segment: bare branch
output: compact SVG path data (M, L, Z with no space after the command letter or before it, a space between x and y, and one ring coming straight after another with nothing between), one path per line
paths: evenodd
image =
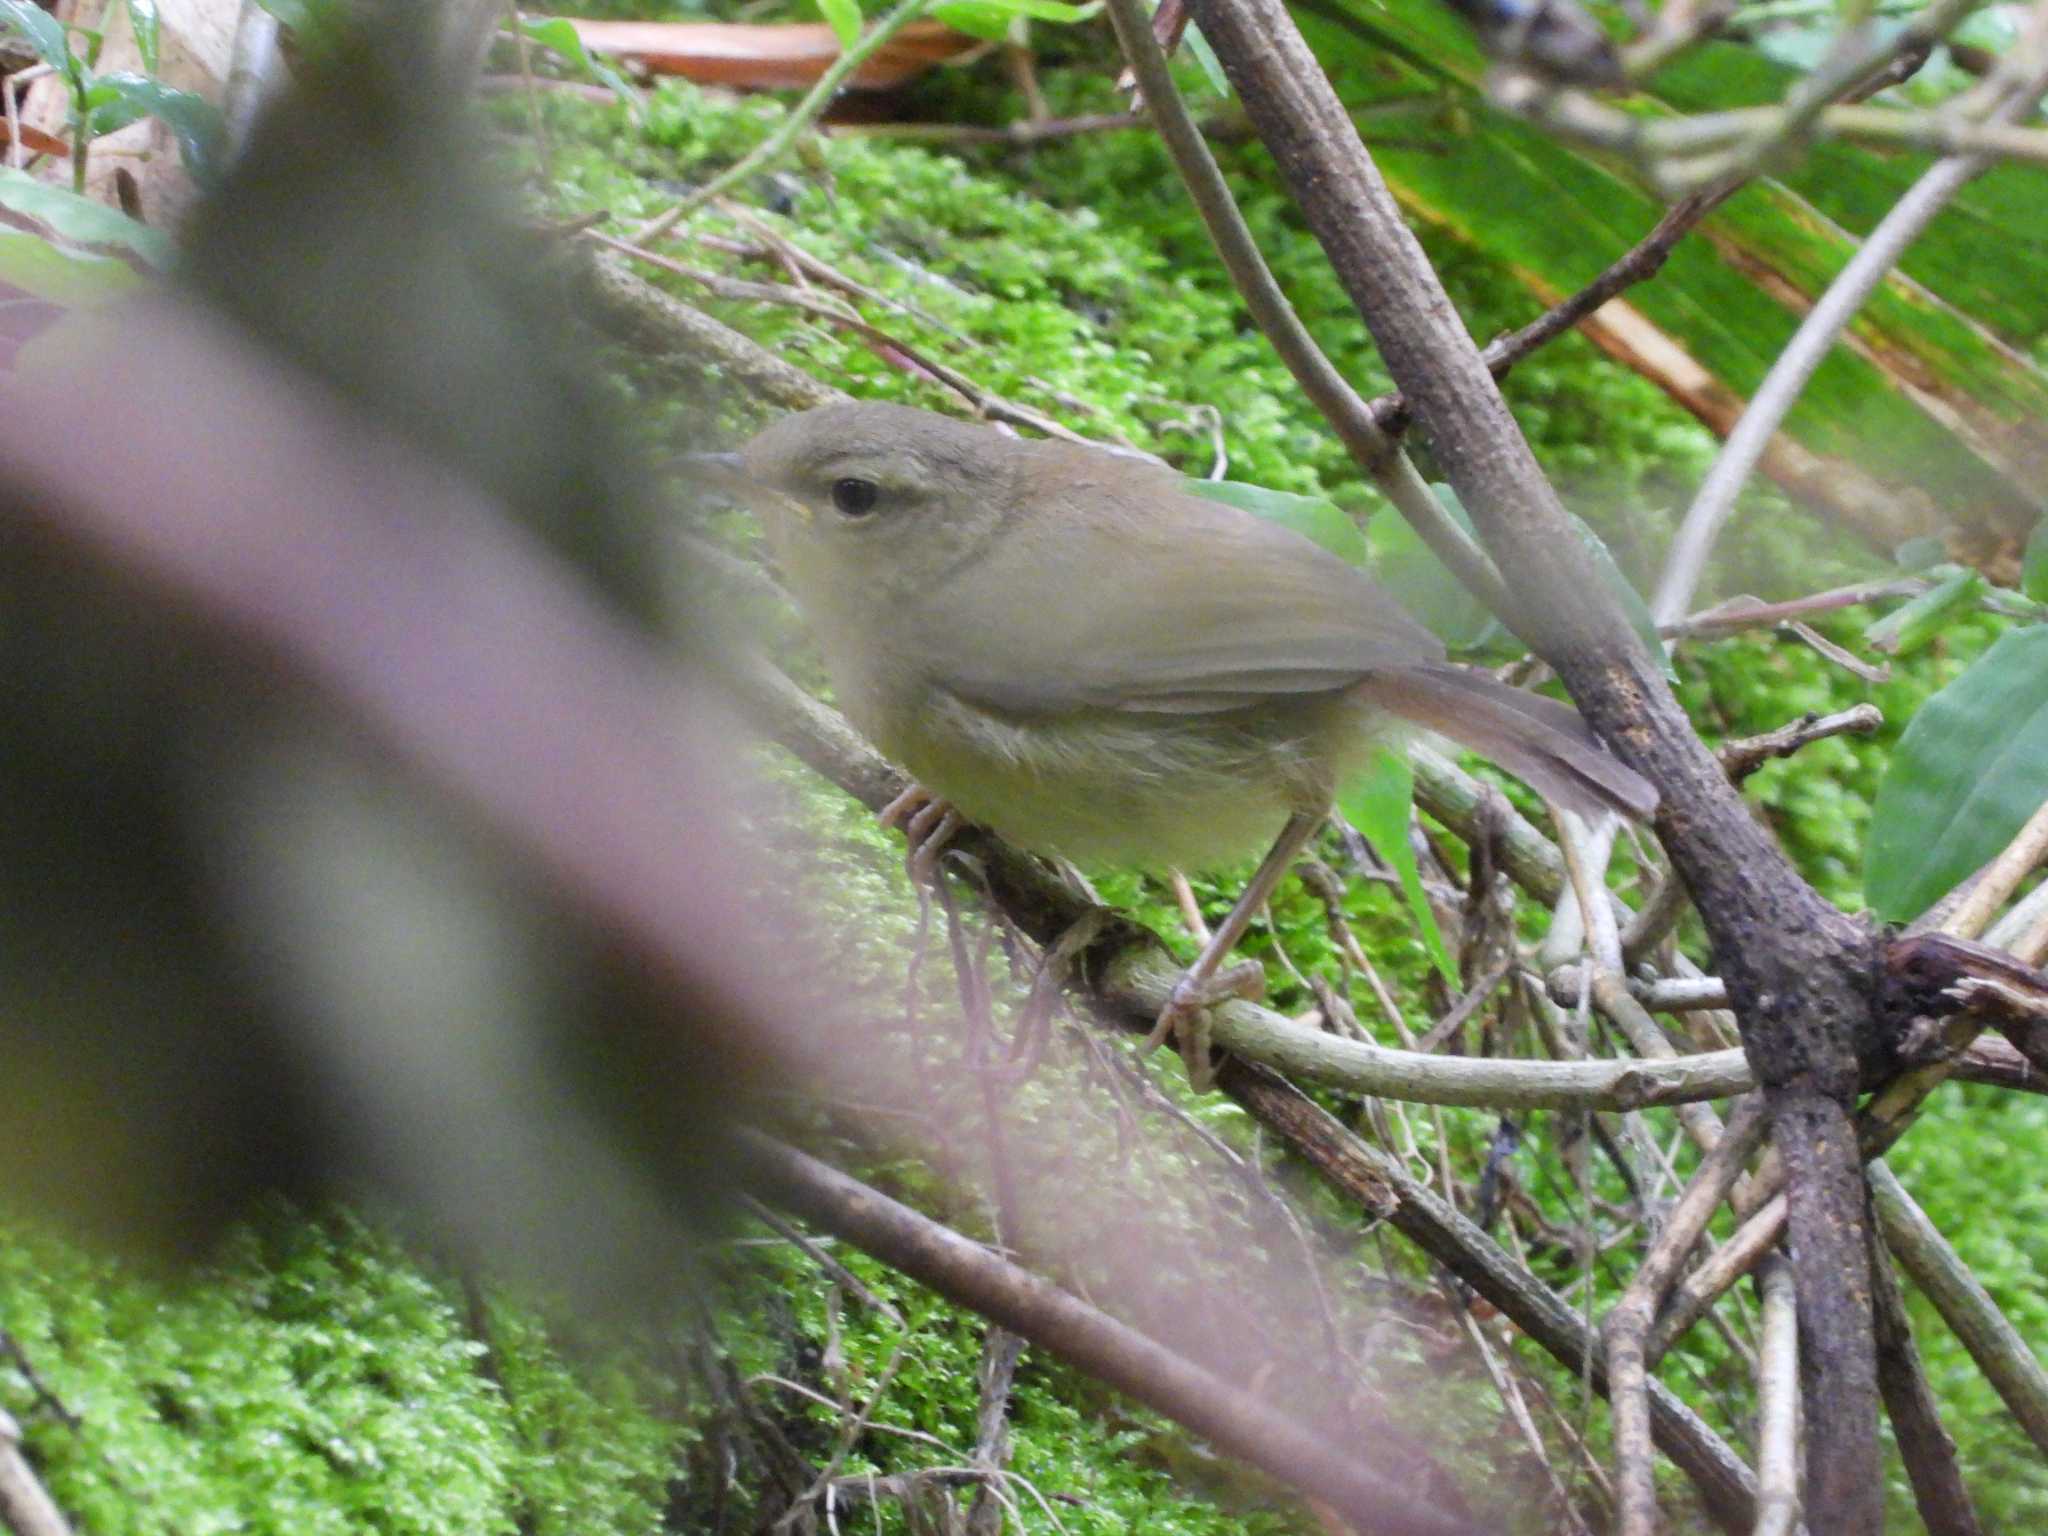
M1360 466L1461 581L1491 607L1501 608L1507 601L1499 573L1445 511L1404 452L1377 424L1372 410L1328 360L1293 311L1237 207L1220 170L1180 96L1141 0L1108 0L1111 17L1140 90L1224 264L1258 327Z
M1579 1314L1434 1191L1410 1177L1399 1161L1353 1135L1300 1091L1267 1069L1226 1058L1217 1082L1340 1190L1386 1220L1494 1306L1568 1369L1587 1372L1596 1391L1608 1390L1605 1363L1596 1339ZM1754 1517L1754 1477L1728 1447L1659 1382L1648 1382L1650 1421L1654 1442L1696 1484L1716 1522L1731 1531L1746 1531Z
M18 1424L4 1409L0 1409L0 1523L17 1536L72 1536L67 1522L36 1476L33 1468L21 1453L21 1432Z
M1602 1059L1539 1061L1444 1056L1394 1049L1305 1028L1282 1015L1248 1002L1230 1001L1211 1010L1214 1043L1237 1055L1264 1063L1297 1078L1361 1094L1421 1103L1509 1108L1565 1108L1624 1110L1734 1096L1755 1085L1749 1067L1739 1049L1654 1060ZM1130 1019L1150 1023L1171 993L1180 973L1172 958L1145 945L1124 948L1103 971L1102 996Z
M1973 938L1980 934L2022 881L2048 857L2048 802L2043 803L2002 851L1972 884L1968 895L1941 925L1941 932L1960 938Z
M1795 1527L1798 1508L1798 1369L1795 1295L1790 1267L1774 1254L1763 1261L1758 1274L1763 1300L1763 1325L1757 1379L1759 1412L1758 1443L1759 1515L1753 1536L1789 1536Z
M2048 1376L2026 1338L2016 1329L1888 1167L1875 1161L1869 1171L1874 1205L1885 1242L1921 1292L1929 1298L2039 1451L2048 1456Z
M1709 213L1740 188L1738 184L1693 193L1666 210L1651 231L1580 290L1555 305L1528 325L1492 339L1481 354L1496 381L1503 378L1524 358L1572 328L1617 295L1658 275L1678 242ZM1409 417L1405 400L1397 391L1374 399L1369 407L1379 428L1392 436L1405 431Z
M1038 1347L1193 1429L1223 1449L1329 1504L1363 1532L1463 1533L1475 1528L1415 1499L1409 1469L1398 1479L1369 1469L1357 1446L1339 1447L1165 1347L977 1244L822 1163L758 1133L742 1133L745 1176L759 1196L832 1232L946 1297L1014 1331Z
M1875 705L1865 703L1825 717L1810 713L1771 732L1725 743L1717 753L1731 780L1739 783L1769 761L1790 756L1811 742L1845 734L1871 735L1883 727L1883 714Z
M1902 1290L1889 1259L1881 1248L1873 1253L1880 1383L1922 1520L1931 1536L1978 1536L1980 1526L1957 1462L1955 1444L1940 1420L1939 1407L1915 1346ZM1879 1165L1872 1169L1873 1187L1890 1173Z
M723 372L763 403L790 410L802 410L846 399L844 392L823 383L730 328L635 276L620 256L596 250L585 267L581 291L586 309L606 331L657 357L675 355L716 362Z
M1619 1521L1621 1536L1651 1536L1658 1524L1651 1447L1645 1342L1661 1299L1767 1129L1761 1101L1752 1097L1742 1100L1723 1135L1701 1163L1621 1299L1609 1311L1602 1330L1614 1415Z
M1843 330L1919 234L1959 191L1995 162L1987 154L1975 153L1942 159L1905 194L1866 239L1802 321L1756 391L1686 513L1650 608L1659 624L1674 622L1683 614L1704 573L1713 545L1771 437ZM1998 120L2009 122L2033 108L2048 85L2047 75L2018 88L1997 110Z

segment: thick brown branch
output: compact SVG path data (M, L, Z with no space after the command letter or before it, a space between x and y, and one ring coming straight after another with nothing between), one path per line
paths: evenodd
M1976 1536L1981 1528L1957 1463L1955 1444L1940 1420L1938 1405L1913 1340L1902 1289L1889 1260L1881 1248L1873 1251L1879 1375L1880 1386L1923 1523L1932 1536Z
M748 1133L741 1143L747 1180L760 1197L831 1232L953 1301L997 1322L1042 1349L1182 1423L1224 1450L1329 1504L1360 1532L1461 1533L1476 1528L1418 1500L1389 1476L1375 1475L1355 1446L1337 1446L1151 1339L960 1235L814 1159L761 1135Z
M1557 671L1588 720L1664 796L1656 827L1706 923L1754 1067L1770 1099L1793 1176L1792 1218L1809 1432L1808 1486L1817 1531L1868 1531L1882 1523L1882 1484L1861 1171L1848 1115L1871 1026L1869 937L1801 880L1699 740L1615 605L1588 599L1601 589L1583 547L1345 111L1279 0L1190 0L1193 11L1459 495L1500 570L1515 572L1516 590L1508 620Z
M1386 1220L1495 1307L1569 1369L1588 1371L1596 1391L1609 1391L1605 1361L1583 1318L1441 1197L1409 1177L1398 1161L1357 1137L1276 1073L1232 1059L1221 1068L1217 1082L1339 1189ZM1754 1516L1755 1478L1731 1450L1661 1383L1647 1382L1651 1438L1693 1480L1715 1520L1731 1531L1747 1531Z

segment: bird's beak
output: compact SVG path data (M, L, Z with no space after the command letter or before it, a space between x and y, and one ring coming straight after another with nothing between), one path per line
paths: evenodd
M675 461L679 466L701 471L709 478L720 480L736 480L744 478L744 467L741 455L734 452L685 453Z
M812 513L803 503L749 477L740 454L732 452L704 452L679 455L669 462L672 467L695 476L705 484L730 496L736 501L764 515L771 509L807 525L811 520Z

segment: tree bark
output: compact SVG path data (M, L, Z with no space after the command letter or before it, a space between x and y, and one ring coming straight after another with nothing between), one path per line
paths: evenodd
M1875 1027L1872 1004L1875 941L1800 879L1693 730L1616 604L1586 600L1600 588L1573 523L1540 468L1343 106L1279 0L1191 0L1191 8L1335 270L1499 569L1516 573L1513 611L1502 616L1559 674L1589 723L1663 795L1655 826L1700 911L1792 1173L1791 1224L1808 1420L1808 1490L1814 1530L1867 1533L1883 1527L1877 1390L1862 1176L1849 1114Z

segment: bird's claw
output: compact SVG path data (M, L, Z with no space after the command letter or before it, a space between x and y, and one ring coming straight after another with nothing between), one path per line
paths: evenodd
M1215 1067L1211 1052L1211 1035L1208 1010L1217 1004L1232 999L1258 1000L1264 994L1264 969L1258 962L1248 961L1219 969L1206 977L1191 970L1180 978L1142 1048L1149 1052L1173 1037L1177 1042L1192 1087L1203 1092L1214 1082Z
M928 887L936 880L938 864L953 836L965 822L947 802L936 797L921 786L913 783L878 812L879 823L886 828L902 826L907 842L905 868L915 884Z

